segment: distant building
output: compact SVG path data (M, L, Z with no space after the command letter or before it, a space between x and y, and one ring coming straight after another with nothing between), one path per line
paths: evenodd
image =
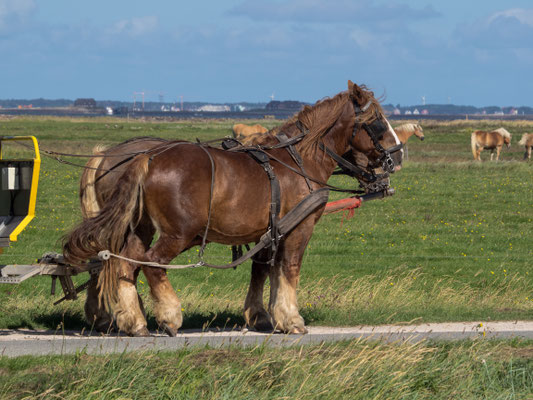
M400 115L401 113L400 109L396 108L393 110L393 115Z
M413 112L414 115L419 115L420 113L418 109L415 109Z
M406 115L410 115L413 113L409 110L406 110L404 114Z
M74 105L75 107L92 108L96 108L97 105L95 100L92 98L79 98L75 100Z
M518 115L518 110L513 108L509 111L510 116L511 115Z
M224 112L231 111L229 106L225 105L214 105L208 104L198 108L198 111L211 112Z
M428 115L429 113L430 112L426 109L422 110L421 114L424 115Z

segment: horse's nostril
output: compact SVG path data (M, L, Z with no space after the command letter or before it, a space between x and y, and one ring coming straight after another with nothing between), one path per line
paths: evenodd
M421 139L419 140L423 140L422 141L426 138L423 136L419 138Z
M400 165L396 165L395 168L395 172L401 170L402 166Z

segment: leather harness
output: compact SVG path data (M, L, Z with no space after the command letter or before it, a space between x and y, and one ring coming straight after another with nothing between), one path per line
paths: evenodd
M281 206L281 192L279 182L269 162L271 158L281 161L267 153L261 148L237 148L240 144L237 140L229 138L222 142L222 148L226 150L244 151L263 167L270 181L271 191L270 216L269 220L270 244L268 251L268 260L267 264L274 265L275 259L279 246L279 242L282 236L279 231L279 214ZM362 127L369 135L377 151L381 153L380 161L383 169L386 173L393 173L395 166L390 154L402 149L402 143L386 150L379 142L388 128L381 117L368 124L355 122L351 138L353 140L358 130ZM299 120L295 123L302 134L290 139L284 132L280 132L275 136L280 143L270 148L285 148L300 170L300 175L304 177L310 192L309 197L314 196L310 178L305 171L302 158L293 145L300 140L309 132ZM340 165L342 173L361 178L369 182L375 182L380 176L375 174L373 170L369 173L339 155L322 142L319 142L320 148ZM243 256L242 245L232 247L233 262ZM353 99L354 111L357 116L365 112L371 104L370 100L361 109ZM302 220L309 214L302 216Z

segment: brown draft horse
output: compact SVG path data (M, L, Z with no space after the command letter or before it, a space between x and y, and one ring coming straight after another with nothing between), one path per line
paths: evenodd
M418 124L410 123L406 123L394 128L395 131L401 143L405 144L409 138L413 135L417 136L421 141L425 139L422 127Z
M268 132L268 129L259 124L252 125L240 124L235 124L233 127L233 137L240 139L245 139L249 136L255 134L262 134Z
M509 148L511 144L511 134L507 130L502 127L493 131L474 131L471 136L471 142L472 152L475 160L481 161L480 153L483 149L487 149L491 151L490 159L493 160L494 151L496 150L496 160L498 161L501 150L504 143Z
M524 159L530 160L531 158L531 153L533 146L533 133L524 133L522 137L518 144L525 147Z
M136 154L143 153L170 144L169 140L151 137L136 137L109 148L98 146L93 149L94 157L89 160L84 169L80 181L80 201L82 216L86 219L97 216L111 195L122 172L126 170ZM89 281L85 305L85 314L87 322L95 329L100 332L107 332L112 328L113 318L98 302L98 275L92 274ZM373 182L365 180L365 176L357 177L361 187L367 191L375 191L387 189L390 183L389 177L385 176ZM280 128L274 128L271 132L248 136L248 140L254 140L249 144L260 144L276 143L275 135L279 132ZM164 286L169 287L170 283L166 281L166 274L161 275L161 269L142 265L142 269L149 282L154 282L154 280L165 281ZM368 168L368 160L364 154L352 149L351 154L343 155L347 160L364 169ZM251 285L249 297L254 298L258 285ZM265 325L262 330L272 330L271 325ZM138 297L141 309L143 309L141 297ZM159 325L168 331L164 322ZM135 281L140 270L136 269ZM400 169L401 165L397 165L396 170Z
M246 154L202 147L196 144L177 142L175 146L166 148L163 152L153 151L135 157L117 180L113 190L99 215L87 219L65 238L64 255L70 263L79 263L105 249L142 261L167 263L184 250L200 243L203 232L207 228L207 240L227 244L255 243L269 227L270 184L262 167ZM301 133L297 121L308 131L303 140L295 146L303 159L307 174L317 180L326 181L337 164L318 146L321 142L338 154L343 154L351 148L363 153L373 165L382 161L384 150L399 143L379 104L370 91L349 82L349 90L306 108L281 128L289 138ZM298 312L296 293L303 253L311 236L313 228L323 211L321 206L282 239L274 266L265 266L258 257L254 260L250 288L245 304L245 318L248 325L259 329L269 327L290 333L306 333L304 322ZM135 286L139 265L112 258L105 262L99 283L100 293L107 310L112 313L120 330L132 335L149 335ZM180 302L169 284L164 269L147 267L156 318L169 334L175 334L182 321ZM281 217L310 192L304 178L272 160L282 191ZM263 285L268 275L271 283L270 303L267 313L262 302ZM285 163L295 165L285 148L267 151ZM384 128L377 139L370 138L368 126L380 120ZM211 158L215 164L214 189L211 193ZM398 166L401 162L401 153L393 153L392 158ZM151 241L156 230L160 232L158 241L150 248ZM240 185L234 185L233 176L238 176ZM365 105L356 116L357 105ZM213 214L208 226L209 209ZM312 182L315 189L322 185Z

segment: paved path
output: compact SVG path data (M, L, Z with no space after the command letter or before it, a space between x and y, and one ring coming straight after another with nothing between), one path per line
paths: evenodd
M203 346L220 347L231 346L250 347L264 344L278 347L364 338L392 342L398 341L443 340L457 340L471 338L522 338L533 339L533 321L516 321L510 322L437 323L414 325L391 325L336 328L332 327L310 327L307 335L266 334L245 330L206 331L192 330L183 330L174 338L157 334L151 337L134 338L125 336L104 336L70 331L62 332L19 330L0 330L0 355L11 357L26 355L71 354L81 350L93 354L105 354L115 352L153 350L165 350L169 351L192 346Z

